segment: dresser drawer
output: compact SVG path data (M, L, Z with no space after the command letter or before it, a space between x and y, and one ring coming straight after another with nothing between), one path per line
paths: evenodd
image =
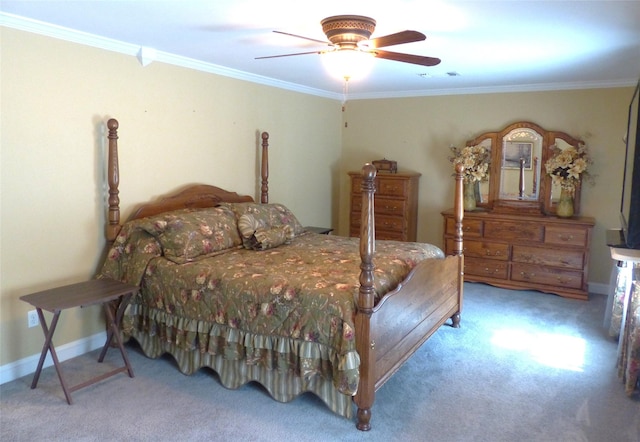
M542 248L514 245L512 253L512 260L515 262L561 267L581 270L584 266L584 252L576 250Z
M408 240L405 232L399 231L376 230L376 240L387 240L404 241Z
M398 217L375 214L375 226L376 232L384 230L389 231L395 231L404 232L406 229L406 221L403 217ZM351 212L351 229L359 231L361 223L361 212Z
M544 241L546 244L576 246L583 247L587 246L588 236L588 229L580 227L547 226L545 229Z
M402 216L406 209L406 204L405 200L401 200L384 198L375 198L374 204L374 208L375 214L386 214L391 215Z
M404 198L409 194L409 183L406 179L402 179L383 177L378 176L375 180L376 195ZM362 177L352 177L352 193L354 194L361 195Z
M403 216L407 209L406 200L401 200L386 198L380 198L376 196L374 199L374 213L379 214L387 214ZM360 212L362 209L362 200L359 194L358 196L352 198L351 205L352 210Z
M407 236L405 232L395 231L389 231L381 230L377 229L375 233L375 240L387 240L406 241L408 240ZM360 231L359 227L354 227L352 226L350 230L350 237L360 237Z
M484 222L484 237L490 239L497 239L505 241L522 242L543 242L544 228L542 224L538 224L523 222L516 222L497 220L489 220Z
M403 198L408 195L408 181L406 180L392 179L378 176L376 184L377 189L376 194L382 196L390 196Z
M472 240L463 240L463 252L465 257L471 257L492 259L504 261L507 261L509 257L509 244L495 243ZM454 239L448 237L446 246L446 250L452 252L454 249Z
M471 237L482 237L482 221L478 220L470 220L464 219L462 229L464 238ZM451 217L446 217L446 234L451 235L455 235L455 219Z
M511 280L516 281L543 284L551 286L578 289L582 289L582 284L583 272L535 265L515 263L512 264Z
M466 275L483 277L487 277L499 279L507 279L508 271L508 263L503 261L474 258L465 256L464 261L464 271Z

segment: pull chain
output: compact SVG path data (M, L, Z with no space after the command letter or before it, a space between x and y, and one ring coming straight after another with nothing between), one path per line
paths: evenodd
M348 82L349 78L350 77L346 76L344 77L343 92L342 109L343 113L346 110L346 106L348 98Z

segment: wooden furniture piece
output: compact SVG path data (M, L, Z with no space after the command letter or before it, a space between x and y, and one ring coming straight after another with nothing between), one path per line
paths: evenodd
M484 133L467 142L466 146L484 146L490 153L489 180L480 183L476 191L476 210L465 212L464 234L465 274L465 281L483 282L502 287L516 289L533 289L579 299L588 299L587 283L591 232L595 223L594 218L579 216L580 182L576 186L574 202L574 216L564 219L555 215L561 192L560 186L553 183L544 166L554 153L554 149L580 148L583 142L563 132L547 130L532 122L515 122L501 130ZM444 239L446 253L451 253L455 231L452 211L444 211Z
M315 233L322 234L332 234L330 233L334 230L333 228L323 227L309 226L305 226L305 230Z
M462 221L462 168L458 168L456 178L454 208L456 231L453 255L442 259L429 259L419 262L402 282L391 292L376 295L374 284L375 280L374 256L376 247L374 221L374 197L376 177L376 169L370 164L366 164L356 182L361 189L360 204L361 215L359 249L360 258L359 287L353 297L355 313L354 324L355 344L359 360L359 384L354 399L357 409L357 429L369 430L375 393L434 332L450 318L454 327L459 326L463 292ZM237 200L238 195L212 186L198 185L195 192L184 191L172 196L149 204L154 210L143 209L142 213L160 213L178 208L214 206L231 196ZM109 195L118 195L117 121L112 119L108 121L109 135ZM110 225L107 232L109 242L115 241L120 229L120 211L117 198L109 198ZM262 176L262 202L267 202L268 172L266 149L268 134L263 133ZM313 391L328 404L334 396L341 396L340 391L328 385L326 391ZM196 341L193 351L201 367L206 358L202 358ZM405 176L398 186L405 188L411 180ZM279 377L284 374L273 367L273 376ZM298 375L292 372L285 375L292 377ZM220 378L224 379L225 373L219 372ZM348 395L349 406L352 398Z
M607 312L612 316L605 319L605 323L609 322L609 336L618 337L617 368L619 377L624 384L626 394L631 397L640 392L640 250L626 248L623 244L623 247L610 247L611 258L618 263L615 281L609 296Z
M36 308L40 323L45 336L45 340L38 365L31 386L32 390L36 388L47 353L50 352L58 376L68 404L72 404L71 393L127 370L130 377L134 377L133 369L130 364L119 333L119 325L127 304L133 293L139 290L137 286L113 280L104 279L102 280L93 280L42 291L20 297L20 299L32 305ZM94 377L82 383L72 386L68 386L54 347L53 338L62 310L77 307L83 307L96 304L103 304L107 319L107 338L97 362L103 362L104 358L114 336L124 362L124 366ZM54 314L49 327L46 323L42 310L46 310ZM119 306L114 315L108 303L119 299Z
M389 173L379 172L375 181L376 190L375 199L376 233L375 238L379 240L395 240L416 242L417 232L418 189L420 174L411 172ZM362 206L361 190L362 176L360 172L349 172L351 179L350 210L350 236L355 237L360 236Z
M568 219L553 217L527 216L495 213L485 211L465 212L464 228L465 281L482 282L506 288L519 289L534 289L571 298L588 299L588 274L589 252L592 228L594 224L593 218L579 217ZM455 221L452 211L444 211L443 215L445 220L444 235L446 254L452 253L455 246Z
M491 161L488 180L479 183L477 206L494 212L535 215L555 215L561 192L560 185L554 184L550 176L546 173L545 164L554 154L554 149L564 150L569 147L579 148L584 145L582 141L560 131L549 131L534 123L528 122L515 122L501 130L483 133L466 143L467 146L482 146L491 152ZM579 214L580 204L581 182L578 182L575 189L574 206L574 214ZM525 167L520 168L518 158L523 161Z

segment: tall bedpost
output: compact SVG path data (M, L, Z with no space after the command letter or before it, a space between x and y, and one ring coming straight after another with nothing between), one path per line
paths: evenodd
M269 136L268 132L262 132L261 136L262 140L262 149L261 172L261 204L268 204L268 179L269 173L268 162L268 142Z
M456 164L455 169L455 185L454 208L455 231L454 236L454 248L453 255L463 255L463 228L462 224L464 211L463 208L463 192L464 166L461 164Z
M355 397L355 401L358 408L357 413L357 422L356 426L359 430L366 431L370 430L371 409L375 396L375 372L373 368L375 364L375 342L371 335L370 323L374 305L374 271L373 256L375 252L375 232L374 201L376 168L368 163L363 166L362 173L362 205L360 239L361 272L359 280L360 285L357 303L357 313L355 322L356 330L356 335L362 338L355 343L360 359L361 366L365 366L369 368L361 370L358 391Z
M464 214L463 205L463 192L464 166L458 163L455 168L455 184L454 207L454 214L455 226L453 255L459 257L458 266L458 271L459 275L458 282L458 300L459 310L451 318L452 322L452 326L456 328L460 327L460 314L462 309L463 297L464 270L463 221Z
M120 222L119 192L118 188L119 184L119 171L118 148L117 142L118 138L117 131L120 123L115 119L109 119L107 123L108 131L108 178L109 194L108 203L109 207L108 212L108 224L106 230L106 237L109 242L113 242L117 236L121 227Z

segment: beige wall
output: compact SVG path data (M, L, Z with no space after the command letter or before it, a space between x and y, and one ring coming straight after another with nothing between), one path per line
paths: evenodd
M593 151L596 185L583 190L583 213L597 218L592 254L590 281L607 284L611 264L604 242L604 229L618 225L617 211L626 111L632 88L516 94L499 94L350 101L342 114L339 101L321 98L158 63L142 68L136 58L0 27L1 46L0 255L0 366L40 353L42 339L40 328L27 328L26 313L31 307L18 299L23 294L89 278L95 273L104 249L105 203L105 121L112 116L120 120L121 198L125 216L130 213L134 204L191 182L204 182L256 196L257 191L259 131L271 132L271 201L283 202L297 214L303 224L339 227L338 233L347 233L349 186L346 171L359 169L363 162L384 157L398 161L400 167L421 172L418 240L441 244L442 231L441 211L451 206L453 188L448 146L461 143L479 133L525 119L584 138ZM87 311L77 309L64 312L55 342L58 346L91 336L103 330L100 311L93 307Z
M270 200L287 204L305 225L332 225L332 177L328 172L339 165L341 142L341 114L339 101L307 95L158 63L142 68L136 58L1 27L1 90L0 349L0 366L39 353L43 338L40 328L27 328L26 314L32 307L18 299L21 295L59 285L81 281L95 274L104 247L106 120L112 116L119 120L121 176L120 197L125 216L131 212L133 204L192 182L206 183L257 196L259 130L270 132ZM77 310L63 311L55 342L58 346L96 334L104 329L99 309Z
M624 150L623 135L625 131L628 106L633 91L631 87L569 91L465 95L353 101L348 103L344 118L348 126L343 129L343 141L339 232L345 235L348 230L348 199L349 185L347 171L358 170L363 162L383 158L396 160L400 168L421 172L418 223L418 240L442 245L443 224L440 211L453 206L453 182L451 165L448 160L450 144L459 146L483 132L501 129L515 121L531 121L551 130L562 130L585 141L591 152L594 162L591 170L595 177L595 186L583 186L580 212L596 219L591 251L589 281L608 285L611 268L611 259L605 243L605 229L619 227L618 217L621 191Z

